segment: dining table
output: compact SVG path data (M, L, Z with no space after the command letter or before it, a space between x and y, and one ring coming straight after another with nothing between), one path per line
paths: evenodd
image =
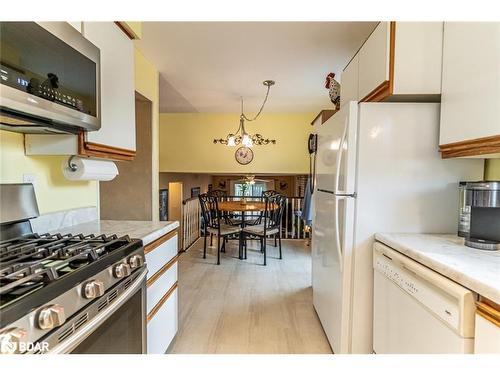
M242 231L245 227L245 218L247 212L264 212L266 208L266 202L260 201L245 201L241 200L237 201L222 201L218 202L218 208L220 211L233 213L237 212L241 212L241 224ZM279 205L275 203L268 203L268 210L273 211L279 208ZM242 254L241 245L240 250L239 258L243 260ZM243 238L243 230L240 235L240 244Z

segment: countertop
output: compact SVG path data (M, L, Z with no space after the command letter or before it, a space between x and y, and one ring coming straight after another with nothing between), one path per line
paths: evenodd
M119 236L125 235L129 235L130 238L135 238L142 239L144 245L145 245L153 241L179 227L179 221L133 221L109 220L95 220L92 221L71 226L60 228L52 232L79 234L115 234Z
M463 238L454 235L436 234L396 234L376 233L375 239L422 264L475 292L495 302L500 304L500 251L488 251L465 247Z

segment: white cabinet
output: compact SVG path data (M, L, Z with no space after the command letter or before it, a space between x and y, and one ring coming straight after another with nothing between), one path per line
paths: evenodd
M147 354L164 354L177 333L178 327L178 291L176 287L164 301L160 301L161 305L154 315L148 323L147 338Z
M397 22L395 26L395 36L393 86L393 95L407 95L414 96L419 95L433 97L437 100L441 90L442 52L443 22Z
M341 77L341 88L340 105L341 107L346 103L350 101L358 101L359 99L358 85L359 79L359 54L356 54L349 63L343 71Z
M498 157L500 150L500 22L446 22L444 25L441 110L440 135L440 147L444 157L463 156L476 156L480 155Z
M178 235L176 230L168 233L151 243L145 245L146 262L148 269L147 292L147 348L148 354L164 354L178 331L178 317L177 276L178 278L177 263Z
M477 310L475 324L475 335L474 352L477 354L500 354L500 310L498 310L490 304L482 302L477 302Z
M101 53L101 127L99 131L87 133L86 141L121 149L136 150L135 122L134 52L133 43L114 22L84 22L83 29L83 35L100 49Z
M342 73L341 105L351 100L366 101L407 101L438 102L441 90L442 44L443 22L380 22Z
M376 28L359 51L359 98L362 99L368 96L373 90L377 89L380 85L389 80L390 35L390 22L381 22Z

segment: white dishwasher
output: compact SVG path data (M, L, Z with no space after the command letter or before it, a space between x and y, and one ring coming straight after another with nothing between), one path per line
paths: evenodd
M377 241L374 245L373 265L374 269L374 323L373 342L374 352L380 354L474 353L475 294L467 289L434 271L418 263Z

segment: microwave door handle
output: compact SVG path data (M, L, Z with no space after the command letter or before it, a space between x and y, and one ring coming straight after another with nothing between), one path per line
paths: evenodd
M345 121L345 123L343 133L340 141L336 159L336 166L335 181L334 192L335 194L339 193L340 176L340 172L342 159L342 152L345 141L347 136L348 118L346 116Z
M340 236L339 215L339 201L344 198L342 197L334 196L335 201L334 218L335 223L334 227L335 227L336 250L338 255L339 261L340 270L342 273L343 267L343 254L341 246Z

